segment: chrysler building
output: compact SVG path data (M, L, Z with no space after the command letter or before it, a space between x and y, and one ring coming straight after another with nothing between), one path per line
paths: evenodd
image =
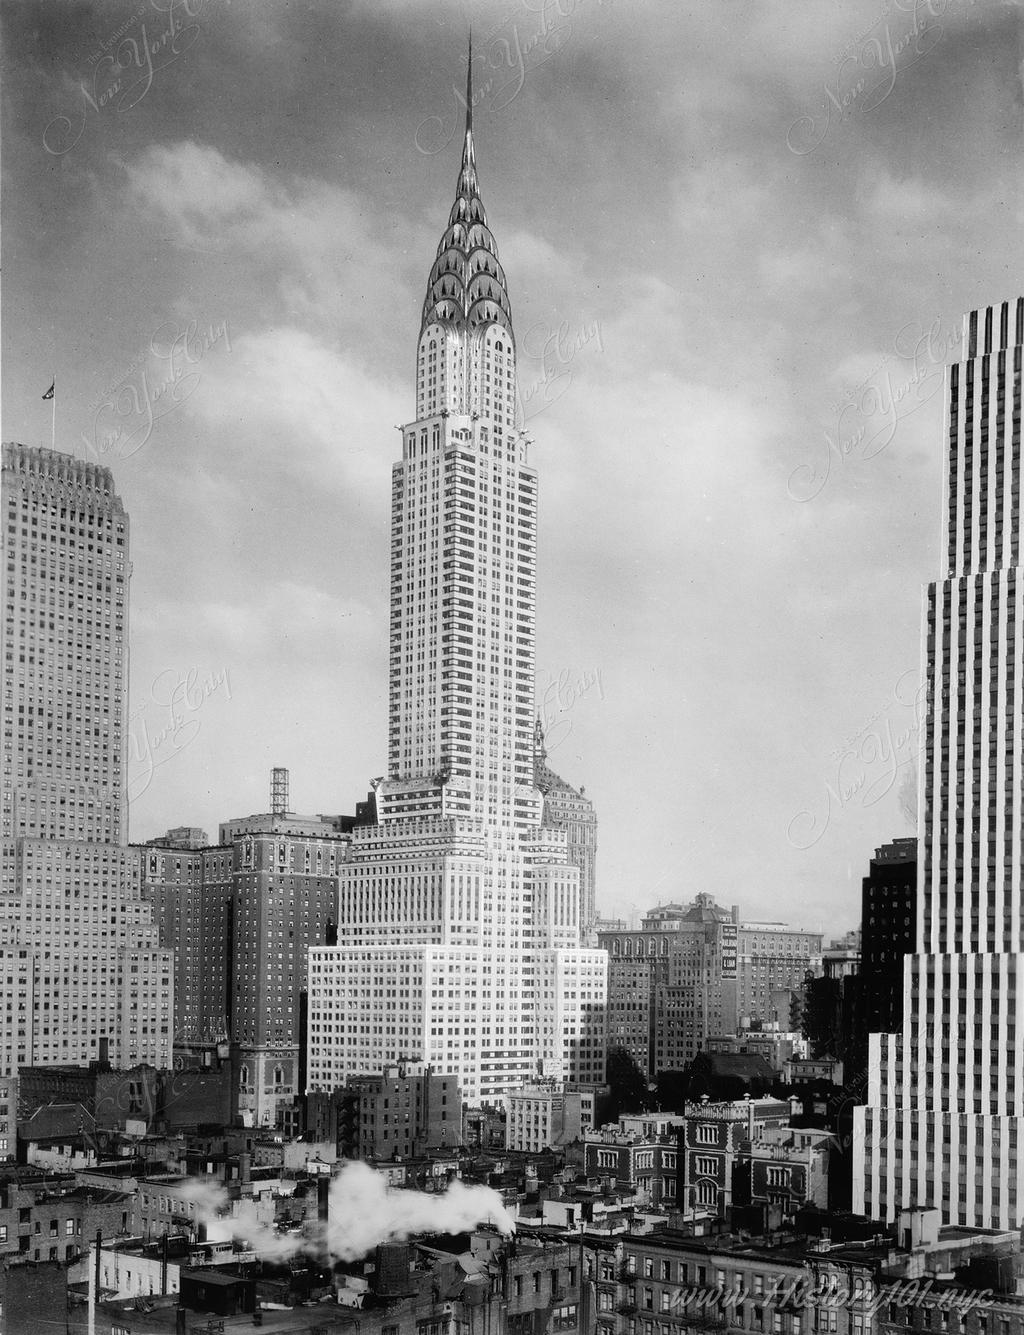
M311 1090L331 1090L351 1075L374 1072L400 1059L428 1062L437 1072L457 1075L467 1103L485 1102L538 1073L594 1084L604 1077L606 954L581 947L580 876L569 860L565 830L542 825L543 798L534 778L535 599L538 483L524 434L516 429L516 345L506 279L478 188L469 85L466 126L455 199L430 271L416 348L416 420L401 428L401 456L392 473L388 772L376 785L376 824L356 827L340 880L338 945L310 951L308 1081Z

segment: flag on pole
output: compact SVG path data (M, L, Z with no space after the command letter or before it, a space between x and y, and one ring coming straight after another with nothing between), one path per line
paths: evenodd
M47 392L42 396L43 400L49 400L54 398L55 394L55 380L54 380Z

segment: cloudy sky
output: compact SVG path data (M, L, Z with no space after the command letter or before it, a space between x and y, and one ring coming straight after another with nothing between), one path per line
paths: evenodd
M680 3L676 0L404 0L138 0L116 3L5 4L3 438L49 446L52 422L43 394L56 373L56 448L109 464L132 519L130 779L133 839L267 809L270 767L289 766L295 810L350 811L385 763L389 476L400 423L412 419L414 354L423 289L457 178L467 29L473 24L480 184L509 282L520 352L520 390L541 481L537 705L548 727L551 766L593 798L600 816L598 906L622 915L704 890L757 916L842 931L858 922L860 881L874 846L913 831L921 585L937 574L943 365L958 355L961 313L1022 292L1022 7L991 0Z

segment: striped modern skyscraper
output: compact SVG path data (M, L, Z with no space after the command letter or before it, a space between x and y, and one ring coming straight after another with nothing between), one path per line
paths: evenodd
M428 1061L439 1073L457 1075L467 1103L491 1101L539 1071L593 1084L604 1080L606 954L581 948L580 872L569 860L566 831L543 825L543 799L534 777L535 617L537 474L528 461L528 440L516 427L516 347L506 281L478 188L471 114L472 92L467 89L467 121L455 198L430 271L416 346L416 420L402 428L402 455L392 475L388 773L376 786L377 824L355 827L349 857L341 870L337 946L311 951L309 999L309 1082L312 1089L331 1090L351 1075L375 1072L404 1059Z
M927 687L919 813L917 950L905 960L903 1033L871 1035L867 1106L856 1111L854 1153L854 1209L891 1221L905 1205L938 1206L949 1223L1015 1229L1024 1215L1024 1051L1024 925L1022 921L1022 864L1024 860L1024 575L1021 571L1021 387L1024 298L965 316L962 361L947 370L945 489L942 519L945 576L925 590L922 663Z

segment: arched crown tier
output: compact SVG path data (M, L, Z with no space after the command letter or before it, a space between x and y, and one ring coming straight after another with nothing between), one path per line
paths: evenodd
M467 75L467 118L462 160L454 203L429 276L421 323L421 333L432 321L444 322L459 331L474 332L491 323L502 326L514 342L511 310L504 273L478 188L472 129L472 78Z

